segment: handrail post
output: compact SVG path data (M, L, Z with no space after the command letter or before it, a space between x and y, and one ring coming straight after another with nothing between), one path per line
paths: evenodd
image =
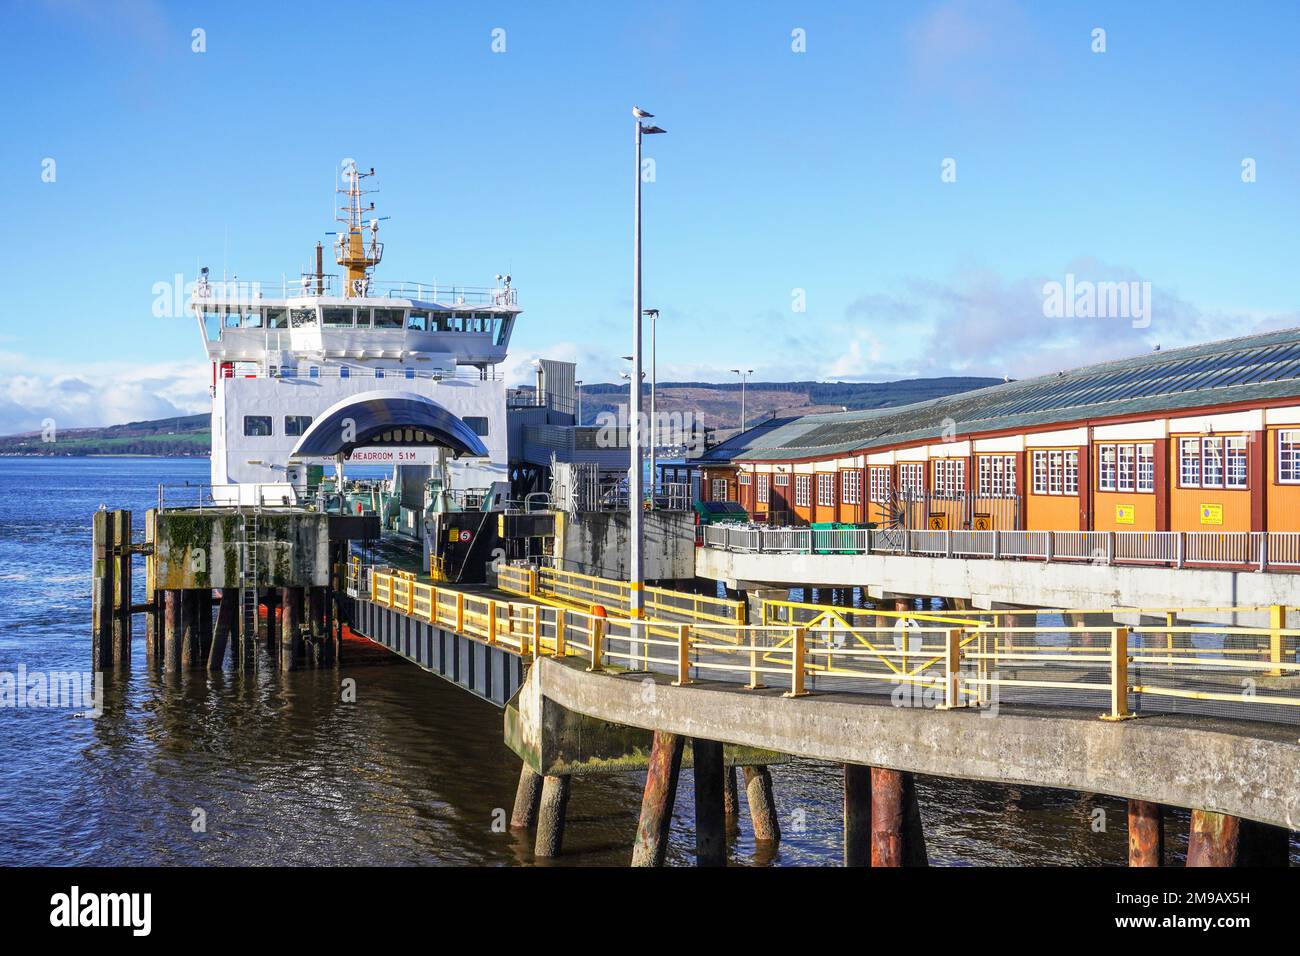
M1115 550L1116 540L1114 532L1106 532L1106 565L1113 565L1115 561Z
M674 686L682 686L694 683L690 676L690 626L682 623L678 628L677 678L672 682Z
M1048 530L1046 538L1045 553L1045 562L1050 563L1054 561L1055 557L1055 544L1056 532Z
M1186 553L1186 533L1181 531L1177 533L1176 546L1176 560L1175 564L1176 568L1181 569L1185 567Z
M960 699L960 687L959 683L961 660L961 642L962 630L958 628L946 630L945 637L944 670L944 702L939 709L953 709L963 706Z
M489 599L487 603L488 608L487 621L487 629L486 640L489 645L495 645L497 642L497 601L493 599Z
M952 531L946 530L944 531L945 539L945 557L949 559L954 557Z
M1268 539L1269 537L1268 532L1260 532L1259 537L1258 560L1258 569L1261 573L1267 570L1269 557Z
M455 628L458 633L464 633L464 596L463 592L456 592L455 617Z
M438 600L439 594L437 586L430 586L429 616L429 623L434 624L438 624Z
M602 672L603 647L607 618L593 617L591 621L591 663L587 670L589 672Z
M1269 607L1270 621L1270 662L1275 667L1269 671L1270 676L1281 677L1284 671L1279 667L1283 660L1284 638L1282 632L1286 627L1287 608L1282 605L1273 605Z
M797 626L793 629L791 675L791 689L782 696L791 698L804 696L808 693L805 689L805 663L807 628L803 626Z
M1000 529L992 529L992 560L1001 560L1001 544Z
M556 616L556 636L555 649L552 655L554 657L564 657L567 653L565 633L567 624L567 611L563 609L557 609Z
M1166 625L1169 629L1166 633L1166 646L1167 656L1172 658L1175 650L1175 634L1173 629L1176 625L1177 621L1177 611L1166 611ZM1171 668L1175 666L1172 660L1166 665Z
M1110 689L1111 703L1110 712L1102 716L1102 720L1115 721L1130 719L1134 716L1128 709L1128 667L1129 663L1128 650L1129 627L1117 627L1112 630L1110 672Z

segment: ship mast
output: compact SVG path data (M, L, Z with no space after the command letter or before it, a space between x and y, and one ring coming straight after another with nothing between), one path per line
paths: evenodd
M370 278L367 271L382 261L383 245L377 239L379 218L372 218L369 225L370 237L368 246L363 236L363 213L375 211L373 200L363 207L363 196L378 191L361 189L362 180L376 175L373 167L366 172L359 171L355 163L350 160L344 172L345 188L336 188L336 192L347 197L347 205L338 208L342 215L335 218L345 227L338 237L336 263L345 269L344 295L349 298L364 296L368 291Z

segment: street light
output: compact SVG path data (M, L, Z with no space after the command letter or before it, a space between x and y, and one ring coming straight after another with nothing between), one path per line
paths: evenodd
M635 178L633 276L633 353L630 389L632 396L629 441L632 459L629 478L630 544L630 599L629 616L636 620L644 617L643 516L642 485L643 480L642 467L643 462L640 431L642 370L641 365L642 273L641 248L641 163L643 135L662 134L664 130L654 125L644 125L641 121L654 115L634 105L632 110L635 129Z
M655 508L658 479L657 472L657 445L659 438L659 433L656 410L657 360L657 319L660 313L658 309L647 309L642 312L652 319L652 366L650 378L649 452L650 458L650 494L651 510Z
M747 426L746 403L746 389L747 377L753 374L753 369L742 370L737 368L731 371L741 376L742 390L741 431L745 431Z

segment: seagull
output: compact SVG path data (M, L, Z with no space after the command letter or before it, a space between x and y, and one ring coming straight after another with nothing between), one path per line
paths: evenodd
M634 106L632 109L633 116L639 119L652 118L654 114L647 112L638 106Z

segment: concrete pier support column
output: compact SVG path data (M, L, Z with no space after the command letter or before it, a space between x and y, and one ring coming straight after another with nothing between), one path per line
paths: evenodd
M862 765L845 764L843 790L844 807L843 836L844 840L843 861L845 867L865 867L871 865L871 768Z
M909 773L881 768L871 768L871 812L872 826L871 865L882 867L923 866L928 864L913 775Z
M560 855L562 848L568 802L570 794L571 780L569 774L544 777L539 807L534 852L535 856L541 858L553 858Z
M685 739L680 735L656 731L654 735L637 832L633 850L631 865L635 867L662 866L665 858Z
M326 589L322 587L312 587L307 589L307 623L310 636L309 654L312 663L318 666L324 663L324 642L326 634Z
M522 765L510 822L511 829L530 829L536 824L543 786L543 778L528 766Z
M219 671L223 668L227 647L238 625L239 593L237 589L228 587L221 590L211 649L207 660L208 670Z
M698 866L725 866L726 860L723 747L720 742L693 737L692 743L694 764L693 771L695 807L696 854Z
M1163 820L1163 809L1159 804L1129 799L1127 812L1128 830L1129 867L1158 867L1163 865L1164 845Z
M744 773L746 784L746 797L750 811L755 840L761 842L776 843L780 841L781 832L776 811L770 772L767 766L744 766Z
M199 644L199 656L195 666L204 666L210 658L214 635L213 606L213 597L211 589L203 589L196 592L195 598Z
M163 603L163 671L168 672L178 671L182 665L182 645L184 638L184 616L183 612L184 592L172 589L159 592L159 596Z
M1270 866L1287 866L1289 861L1289 830L1206 810L1193 810L1186 863L1190 867Z

